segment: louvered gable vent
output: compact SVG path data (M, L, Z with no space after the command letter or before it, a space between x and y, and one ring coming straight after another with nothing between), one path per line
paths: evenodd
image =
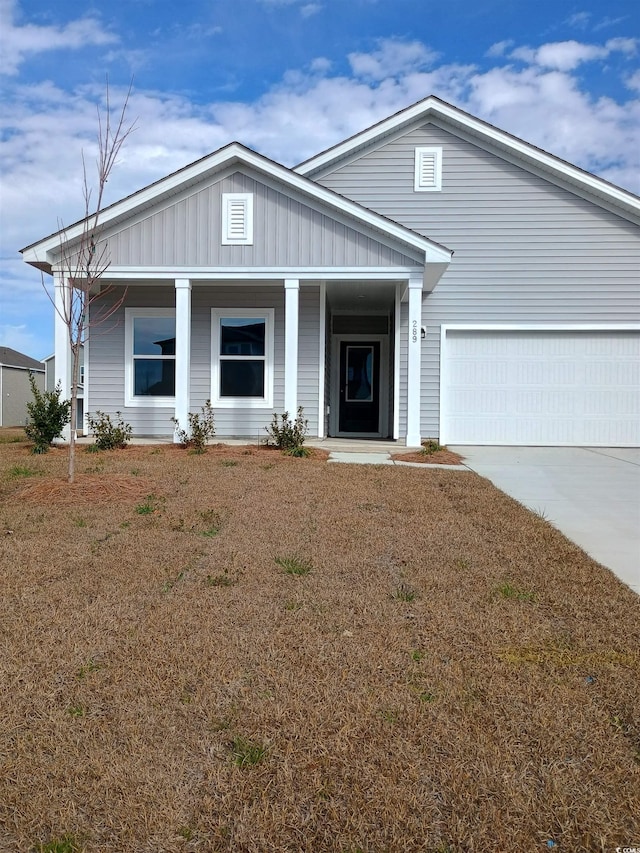
M224 193L222 197L222 245L251 245L253 241L253 197L252 193L236 194Z
M420 148L415 148L415 191L437 191L441 190L442 180L442 148L438 147Z

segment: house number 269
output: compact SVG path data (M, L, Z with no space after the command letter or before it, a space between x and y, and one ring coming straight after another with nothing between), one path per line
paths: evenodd
M412 330L411 339L412 343L417 343L418 341L418 325L416 320L414 320L412 324Z

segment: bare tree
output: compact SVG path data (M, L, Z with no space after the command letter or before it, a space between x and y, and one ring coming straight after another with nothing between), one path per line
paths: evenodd
M89 338L91 329L106 322L121 307L126 295L126 288L117 300L100 306L99 302L114 290L113 286L98 286L109 267L110 261L107 242L101 239L101 221L106 185L113 170L122 147L136 123L125 124L132 86L130 85L121 109L114 117L110 99L108 80L104 110L97 106L98 126L98 147L96 184L92 185L88 175L84 152L82 156L83 176L84 218L81 222L81 235L69 240L66 228L60 227L60 272L63 282L64 299L57 302L47 292L67 330L71 356L71 414L69 448L68 482L73 484L75 476L75 451L77 424L77 407L80 363L84 344Z

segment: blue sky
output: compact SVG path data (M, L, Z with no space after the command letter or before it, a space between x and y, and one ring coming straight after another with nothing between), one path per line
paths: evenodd
M116 105L133 76L134 88L129 114L136 122L109 185L107 202L111 202L235 139L290 166L431 93L635 193L640 193L640 2L636 0L401 0L183 0L178 4L155 0L90 0L85 4L63 0L0 0L0 343L41 359L53 350L53 312L37 272L23 263L17 250L76 220L83 211L81 152L90 162L95 149L96 105L104 96L106 74Z

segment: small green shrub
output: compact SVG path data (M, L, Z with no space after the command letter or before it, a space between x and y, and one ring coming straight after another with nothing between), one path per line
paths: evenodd
M446 450L446 447L439 444L439 442L435 439L427 439L422 442L422 448L420 452L424 455L430 455L435 453L439 451Z
M306 575L311 572L313 567L310 560L297 557L275 557L276 564L280 566L285 573L300 576Z
M60 400L61 388L59 382L53 391L40 392L36 384L34 374L29 370L29 381L34 399L26 404L30 422L25 427L25 432L27 436L34 444L33 452L38 454L46 452L56 438L61 437L63 429L70 422L70 412L71 404L69 400Z
M122 420L121 413L117 410L116 415L118 419L115 424L109 415L97 410L95 416L88 415L87 419L89 427L95 438L94 447L100 450L106 450L124 448L130 440L132 435L132 427L127 423Z
M215 436L214 414L210 400L207 400L200 413L188 413L188 429L181 429L179 422L174 416L171 420L175 424L177 437L181 446L190 449L196 453L205 453L207 442Z
M308 428L308 421L304 419L303 412L303 407L298 407L296 419L292 421L287 411L280 416L274 413L272 423L265 429L269 437L268 444L272 443L278 448L282 450L289 451L296 449L301 448L304 443Z

